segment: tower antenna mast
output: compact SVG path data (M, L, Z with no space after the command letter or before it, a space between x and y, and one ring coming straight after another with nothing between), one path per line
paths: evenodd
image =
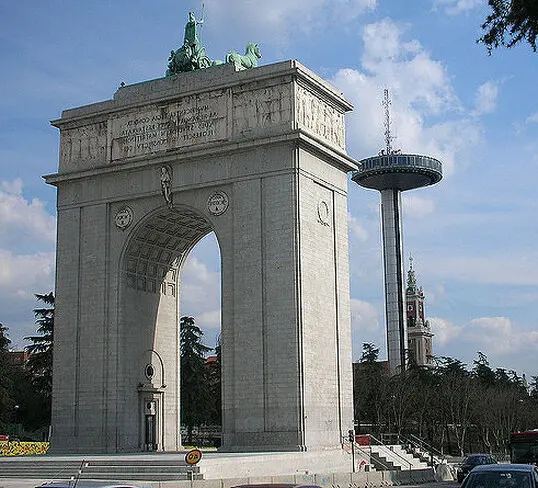
M394 137L391 135L390 128L391 124L390 115L390 109L391 101L389 95L389 90L385 88L383 91L383 99L382 103L384 110L384 120L383 124L384 126L385 146L386 154L389 155L393 153L392 145L392 141Z

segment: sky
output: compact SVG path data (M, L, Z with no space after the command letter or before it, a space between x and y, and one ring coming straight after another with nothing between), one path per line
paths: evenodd
M247 42L258 42L262 53L261 65L295 58L338 88L355 107L346 119L347 153L357 160L377 154L384 146L382 97L384 88L390 89L393 145L404 152L426 154L442 160L445 178L437 185L403 193L403 228L406 271L412 254L417 279L426 297L425 312L433 330L433 355L453 357L472 367L478 351L486 355L492 367L513 370L529 378L538 374L538 241L536 182L538 159L538 99L536 92L538 57L526 44L489 53L483 45L476 43L489 8L484 0L205 0L201 41L210 57L222 60L228 50L242 51ZM110 99L122 81L128 84L163 77L170 51L180 48L189 10L202 15L201 1L97 0L90 2L20 0L0 3L0 322L7 327L14 350L26 346L25 337L36 333L32 310L40 305L33 296L54 290L56 205L56 188L46 185L41 176L57 172L59 133L48 121L60 118L62 110ZM361 188L350 180L348 190L349 247L353 360L359 359L364 342L374 342L385 360L386 350L379 193ZM214 235L209 235L192 250L181 280L181 315L192 315L204 330L206 343L213 347L220 328L220 256Z

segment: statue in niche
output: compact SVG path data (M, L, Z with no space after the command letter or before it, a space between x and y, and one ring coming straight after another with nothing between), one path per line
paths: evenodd
M161 191L167 205L171 210L173 207L171 186L172 182L172 170L170 166L162 166L160 169L160 175Z

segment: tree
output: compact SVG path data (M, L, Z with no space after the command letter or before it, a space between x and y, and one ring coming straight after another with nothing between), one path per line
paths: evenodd
M445 424L447 429L447 434L452 433L455 437L459 454L463 456L467 433L472 423L472 408L473 402L476 396L472 375L466 370L466 365L459 360L447 357L443 357L438 360L440 364L437 369L441 374L439 386L439 394L442 400L442 415L445 420Z
M210 396L210 409L208 412L208 422L214 425L222 425L222 421L221 386L221 339L219 334L215 348L215 361L206 364L207 372L208 385Z
M378 361L380 349L375 347L374 343L363 343L363 351L361 355L360 362L362 363L366 362L367 363L372 364Z
M0 431L19 438L22 433L23 427L27 430L33 430L39 426L32 420L38 415L43 415L43 405L37 401L38 397L30 381L30 376L23 365L15 364L10 356L9 344L11 343L7 335L8 328L0 323Z
M410 389L414 390L414 408L411 414L411 420L416 427L416 435L422 439L426 438L429 443L433 444L435 440L441 439L444 434L442 419L438 417L439 407L439 395L438 391L439 377L437 373L433 368L415 365L409 368Z
M208 372L206 366L205 354L212 350L202 343L203 331L196 325L193 317L183 316L180 320L180 357L181 379L181 420L187 428L188 438L187 442L192 445L193 428L203 423L207 417L207 413L210 408L210 395L208 387Z
M490 54L492 50L502 46L510 48L523 41L527 42L535 53L537 49L536 42L536 38L538 34L538 2L535 0L488 0L489 7L491 8L491 13L486 17L486 21L481 25L482 29L487 32L476 42L485 44Z
M8 328L0 323L0 424L6 423L11 421L12 413L14 404L12 400L11 389L12 391L12 375L10 374L9 351L9 345L11 342L7 334Z
M0 351L3 352L7 352L8 350L9 345L11 342L7 334L8 328L1 323L0 324Z
M360 433L360 424L379 424L381 421L381 411L387 404L380 399L386 389L382 387L389 381L383 373L381 364L378 361L379 349L372 343L363 343L363 351L358 363L353 364L354 415L355 422Z
M480 351L477 351L478 358L473 361L474 364L473 373L478 380L483 386L488 387L494 386L496 382L496 374L490 366L486 355Z
M53 292L44 295L36 294L36 299L46 305L46 307L34 309L35 322L37 326L36 331L39 335L24 337L32 343L25 347L29 355L26 367L30 376L29 380L34 389L35 398L27 399L27 405L20 405L25 411L21 411L30 427L36 428L50 425L52 393L52 375L54 328L54 308L55 300ZM27 397L22 390L20 395Z
M408 370L392 376L389 378L390 396L388 403L390 407L390 411L394 432L400 436L407 426L410 421L416 406L417 388L413 370Z
M25 337L25 340L32 341L30 345L26 346L26 350L30 355L28 360L27 367L32 376L32 383L37 390L47 398L50 398L52 393L52 371L53 351L54 329L54 307L55 299L52 291L45 295L35 294L36 299L49 307L34 309L35 322L37 326L37 333L40 335Z
M529 386L530 390L530 397L538 403L538 376L532 376L531 378L531 382Z

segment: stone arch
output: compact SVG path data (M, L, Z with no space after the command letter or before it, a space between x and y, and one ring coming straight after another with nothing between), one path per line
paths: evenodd
M172 210L167 207L160 207L144 216L126 239L120 267L119 319L120 335L128 339L121 344L119 353L124 369L120 374L127 383L124 394L125 402L131 404L129 411L139 411L139 416L125 415L120 430L126 437L123 442L131 445L132 449L153 450L176 450L181 448L180 428L179 329L180 308L179 299L179 288L181 268L189 253L199 240L214 230L212 224L198 210L186 205L177 205ZM128 365L141 363L136 359L147 356L147 351L151 351L150 355L157 359L162 372L162 381L144 381L144 369L149 363L131 372ZM148 413L147 406L152 401L154 405L152 422L156 423L155 442L148 443L147 422Z
M171 451L180 450L178 376L178 277L187 252L204 233L215 231L220 252L221 272L223 451L275 450L294 451L338 449L352 422L351 357L347 231L347 173L358 166L345 152L344 114L352 108L339 92L296 61L285 62L236 73L232 65L120 87L111 100L66 110L53 124L61 130L59 171L45 180L58 187L55 326L51 452L134 452L144 446L141 427L144 416L158 412L163 420L161 436L151 447ZM167 380L162 385L141 382L138 363L146 350L156 351L162 361ZM327 130L329 118L335 126Z

